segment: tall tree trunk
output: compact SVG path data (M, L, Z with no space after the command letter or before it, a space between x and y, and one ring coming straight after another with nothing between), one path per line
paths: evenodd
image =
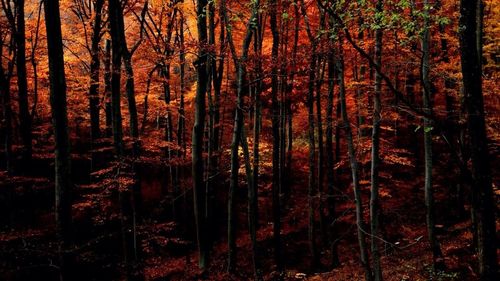
M29 110L28 99L26 60L25 31L25 0L18 0L16 3L16 10L17 26L15 35L17 50L16 62L17 72L17 82L19 98L18 99L19 112L20 128L20 132L23 144L22 156L25 164L27 164L31 161L32 153L32 139L31 124L32 122Z
M314 105L314 86L316 67L317 69L316 62L317 57L316 50L316 45L313 41L311 60L310 58L307 104L308 112L308 135L309 157L309 169L308 192L308 236L310 252L312 259L312 268L316 268L319 263L319 258L316 245L315 232L316 232L315 223L315 209L314 202L317 195L316 176L315 172L316 168L315 161L315 128Z
M104 66L104 96L105 108L106 136L109 137L113 135L113 124L112 117L113 115L111 98L111 41L107 38L105 42Z
M125 66L126 78L126 91L129 114L130 121L129 119L130 133L132 139L133 151L134 157L138 157L140 152L139 134L138 123L138 118L136 102L135 97L135 89L134 74L133 70L131 53L127 50L125 38L123 33L121 42L123 45L122 50L124 51L123 58ZM122 28L122 32L124 32Z
M121 108L121 65L123 52L120 34L120 26L119 22L121 13L119 11L121 10L121 6L118 0L109 0L109 4L108 11L109 9L110 32L112 43L112 57L111 92L113 131L113 138L116 156L120 157L123 153L123 140Z
M425 184L424 188L425 192L426 217L428 237L433 257L433 266L434 270L442 269L444 266L441 249L435 233L435 225L434 204L432 180L432 168L433 164L432 149L432 128L430 122L425 118L423 131L424 137L424 155L425 177ZM432 101L431 84L429 75L430 67L430 50L429 11L429 4L427 0L424 0L424 32L422 38L422 50L423 54L422 61L422 77L423 103L424 111L428 114L432 114Z
M208 248L206 236L207 234L207 228L204 214L206 198L204 181L203 148L203 139L205 123L205 115L206 111L205 104L205 100L207 88L208 75L207 70L207 51L205 46L208 42L207 37L207 23L205 15L208 0L197 0L196 6L198 37L199 50L198 51L198 58L195 63L197 74L197 86L195 100L195 112L192 136L192 171L193 183L194 209L196 225L196 232L198 244L199 258L199 268L204 270L208 264Z
M281 272L282 268L281 249L281 242L280 231L281 227L280 214L280 200L279 196L281 184L279 174L280 153L279 149L280 145L279 130L279 112L280 114L277 94L278 96L278 69L279 33L277 23L277 16L278 2L274 0L270 3L270 21L272 36L272 45L271 62L272 66L271 73L271 84L272 106L272 130L273 134L272 155L272 196L273 230L274 257L278 272Z
M473 196L473 206L478 227L477 232L478 239L477 244L480 279L486 281L498 280L498 269L495 221L496 221L496 210L492 185L491 169L488 148L482 87L482 23L483 19L482 4L480 0L460 0L460 23L459 36L463 83L465 95L465 101L470 139L470 152L472 163L472 169L473 185L472 190Z
M91 52L90 75L89 102L90 117L91 133L91 142L94 143L96 139L100 138L100 128L99 124L100 120L99 113L99 75L100 70L99 47L101 36L102 9L104 4L104 0L96 0L94 6L94 11L93 28L91 42Z
M373 98L373 115L371 164L371 186L370 207L371 229L371 245L373 264L374 281L383 281L380 259L380 256L378 244L378 240L381 235L379 221L380 213L379 190L379 173L380 157L379 153L380 147L380 133L381 111L381 86L382 79L378 71L375 75L375 86ZM381 27L375 30L375 48L374 53L377 66L381 67L382 53L382 47L383 33ZM378 0L376 6L376 10L379 14L383 12L383 4L382 0Z
M231 147L231 167L230 186L228 200L228 271L231 272L235 269L236 261L236 229L235 206L234 198L236 189L238 186L238 177L239 163L238 150L240 143L243 150L248 189L249 227L252 244L253 254L253 263L256 280L259 278L256 251L256 209L254 209L252 201L256 194L253 183L250 164L249 149L246 136L243 110L246 69L246 64L254 27L254 23L257 19L259 5L259 1L253 2L252 13L246 25L246 33L242 45L241 57L238 58L235 48L224 1L222 5L224 20L228 35L228 41L237 69L237 87L236 108Z
M336 65L339 84L339 92L341 113L343 126L345 129L348 152L351 168L356 210L356 221L358 236L358 242L360 250L360 258L364 271L366 281L370 281L373 279L369 263L367 246L366 244L365 225L363 217L363 205L361 193L359 185L359 171L353 139L350 123L347 112L347 107L345 93L344 71L342 46L341 44L339 58Z
M3 59L5 58L1 55L0 58L0 97L2 105L2 119L4 128L3 129L3 143L5 162L5 169L7 172L11 172L12 144L12 112L10 92L10 81L12 76L13 70L13 64L9 61L7 64L8 66L6 70L4 70L3 65ZM4 41L2 33L0 36L0 53L3 54Z
M327 168L326 175L327 173L328 211L328 215L330 223L329 229L330 235L331 267L336 268L340 263L338 253L338 243L335 223L336 219L335 194L334 159L333 134L333 128L334 124L333 119L335 75L335 56L333 46L334 42L331 40L332 47L328 55L328 95L327 99L326 126L326 139L325 144L327 164Z
M55 140L55 209L57 234L59 238L59 250L61 257L61 280L65 279L69 280L67 275L69 271L66 265L67 260L66 256L71 240L71 208L72 204L71 193L72 188L70 174L70 146L68 130L67 104L66 101L66 84L64 68L64 61L59 4L58 0L52 1L45 1L45 18L47 34L47 44L49 64L50 96L50 100L52 115L52 122Z

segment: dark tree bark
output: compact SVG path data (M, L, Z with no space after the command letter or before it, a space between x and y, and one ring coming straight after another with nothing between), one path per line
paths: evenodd
M444 266L441 249L435 233L435 226L434 203L432 180L432 168L433 164L432 147L432 126L428 120L424 120L424 128L423 132L424 136L424 155L425 177L425 184L424 189L425 193L426 217L428 237L433 257L433 266L434 270L442 269ZM423 107L425 112L430 115L432 114L432 89L429 75L430 67L430 41L429 10L425 6L428 6L428 1L424 0L424 31L422 38L422 50L423 54L422 61L422 73Z
M199 260L199 268L204 270L208 264L208 254L207 227L204 213L206 200L206 194L204 182L203 147L203 137L204 133L206 108L205 103L207 88L208 75L207 70L207 59L208 53L206 49L206 44L208 43L207 32L207 23L205 15L208 0L197 0L196 4L196 8L199 50L198 51L198 58L195 64L197 75L197 86L195 100L195 112L193 129L192 134L192 166L193 188L194 210L196 226L196 232L198 244Z
M355 196L356 216L356 221L358 236L358 242L360 250L360 258L364 271L366 281L370 281L373 279L369 263L368 252L365 233L366 229L363 217L363 205L359 183L359 171L353 139L350 123L348 116L345 93L344 70L343 53L341 44L339 58L337 61L336 66L339 84L339 91L340 103L343 127L345 128L346 138L348 149L348 154L350 162L352 175L354 198Z
M254 273L256 279L260 279L257 260L256 229L256 219L257 217L253 202L256 195L252 177L253 174L250 165L249 149L247 141L243 109L244 102L243 97L245 93L246 69L246 64L250 45L255 26L253 24L257 19L259 5L259 1L253 2L252 13L246 25L246 31L242 45L241 57L237 55L232 36L232 29L230 27L224 0L222 8L228 36L228 41L232 55L237 67L237 86L236 109L232 138L231 149L231 168L230 185L228 199L228 272L234 271L236 263L236 234L235 204L234 200L235 192L238 185L238 176L239 164L238 149L240 144L242 147L244 158L248 189L248 209L249 229L252 245Z
M111 69L111 41L107 38L105 42L104 64L104 96L105 110L106 136L109 137L113 135L113 122L112 118L113 114L112 106L111 87L111 76L112 78Z
M491 169L488 148L482 87L482 25L483 17L481 0L460 0L459 40L464 91L470 141L470 152L472 163L472 175L473 179L472 194L472 202L477 223L477 244L480 279L486 281L498 280L498 269L495 221L496 221L496 210L492 185Z
M3 54L4 40L4 36L0 30L0 96L2 107L2 122L3 128L3 144L5 159L4 167L7 172L11 172L12 144L13 131L12 128L12 108L11 104L10 81L12 77L14 65L13 61L7 61L6 65L8 66L4 70L4 58ZM10 53L12 53L14 41L11 38L10 43Z
M121 13L121 6L119 0L109 0L109 4L108 8L109 12L110 32L112 43L112 61L111 84L111 93L113 136L115 152L120 157L123 153L123 134L121 110L121 66L123 51L121 42L120 29L121 28L120 21L123 21L123 17L120 17Z
M25 14L24 12L25 0L18 0L16 3L16 32L15 34L17 50L16 63L17 72L18 98L20 129L20 133L23 144L23 149L22 153L23 161L27 164L31 161L32 153L32 141L31 122L32 124L31 116L29 111L28 98L27 78L26 61L25 27Z
M52 122L55 139L55 209L57 233L60 241L59 248L61 259L61 280L68 278L68 270L65 257L71 241L71 210L72 204L71 193L72 187L70 175L70 146L68 130L67 104L66 101L66 84L64 66L63 48L59 4L59 0L51 1L45 1L45 18L47 34L47 44L49 63L50 97L50 101L52 114Z
M100 120L99 113L99 80L100 70L99 47L101 38L102 22L102 11L105 0L97 0L94 4L94 14L91 41L91 52L90 75L89 102L91 132L91 142L93 143L99 138L101 133L99 124Z
M373 114L371 162L371 192L370 197L371 239L371 245L373 264L374 281L383 281L380 259L380 254L378 244L381 235L379 221L380 213L379 190L379 168L381 160L380 159L380 134L381 112L381 95L382 79L378 72L375 75L375 87L373 97ZM375 48L374 53L377 66L381 67L382 55L382 47L383 33L381 28L375 29ZM383 0L378 0L376 6L377 12L382 13L383 11Z
M328 213L329 221L331 221L329 228L330 235L331 267L335 268L340 265L338 253L338 240L337 242L338 235L336 231L335 221L337 220L336 213L335 191L334 158L333 136L334 122L334 115L334 98L335 76L335 57L333 45L334 43L332 39L329 44L332 44L328 57L328 94L327 101L326 124L326 137L325 144L327 165L327 169L326 173L327 177L328 207Z
M281 227L280 216L280 200L279 196L281 183L280 182L279 166L280 162L280 154L279 121L280 123L279 114L280 114L277 94L278 96L278 71L279 33L277 23L277 9L278 2L274 0L270 4L270 13L269 11L272 37L272 45L271 62L272 66L271 73L271 85L272 107L272 130L273 134L272 155L272 196L273 230L274 257L278 272L281 272L282 268L281 249L281 239L280 231Z

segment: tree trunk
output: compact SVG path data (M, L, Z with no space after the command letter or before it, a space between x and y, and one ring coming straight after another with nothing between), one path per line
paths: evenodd
M17 49L16 61L17 73L17 81L19 98L18 98L20 129L20 134L22 139L23 145L22 155L24 163L26 164L30 163L32 155L32 139L31 124L32 122L29 110L28 99L26 60L25 33L25 0L18 0L16 3L16 10L17 26L15 38Z
M105 42L104 66L104 85L105 85L104 89L105 111L106 132L106 136L109 137L113 135L113 129L112 131L113 125L112 117L113 115L111 97L111 42L108 38Z
M100 136L100 128L99 124L100 120L99 113L99 74L100 68L99 49L99 45L101 36L102 9L104 4L104 0L96 0L94 6L94 11L93 28L91 42L91 52L90 75L89 102L90 117L91 133L91 143L93 144Z
M330 223L329 229L330 235L331 267L334 268L340 265L338 254L338 240L337 242L338 235L336 231L335 220L336 222L335 193L334 160L333 133L333 125L334 127L333 119L335 76L335 58L333 49L333 45L328 55L328 89L326 121L327 121L326 128L326 144L325 142L327 165L327 173L328 211L328 215ZM331 40L331 44L333 44L333 40Z
M138 123L138 118L136 102L135 97L135 89L134 74L133 70L131 54L127 49L124 34L121 42L123 45L122 50L124 51L123 56L125 66L126 78L126 91L129 114L130 121L129 119L130 133L132 139L133 151L134 157L138 157L140 152L139 134ZM119 31L124 33L123 29Z
M343 125L345 129L348 152L351 168L356 210L356 221L358 236L358 242L360 250L360 258L364 271L366 281L372 281L372 276L368 258L368 251L366 243L365 229L365 225L363 217L363 205L359 183L358 173L359 175L358 163L356 157L356 153L353 140L352 131L350 126L350 122L348 117L345 93L344 75L344 71L342 46L340 46L340 57L337 63L337 72L339 84L339 92L341 112Z
M274 257L278 272L281 272L282 268L281 251L281 242L280 231L281 227L280 214L280 200L279 196L281 183L280 182L279 168L280 160L280 152L279 123L280 121L279 116L278 91L278 69L279 35L277 24L277 8L278 2L274 0L270 3L270 21L272 36L272 50L271 59L272 63L271 76L272 115L272 130L273 134L272 155L272 196L273 230Z
M123 153L123 136L122 127L121 104L121 61L123 53L120 32L120 24L119 24L121 12L121 6L118 0L109 0L109 4L108 11L109 9L110 32L112 43L112 63L111 86L111 94L113 130L113 137L116 156L120 157Z
M13 70L13 64L9 61L7 64L8 66L6 70L4 70L3 65L3 55L0 58L0 95L2 106L2 113L4 130L3 143L5 158L5 163L4 167L7 172L11 172L12 144L12 109L10 97L10 81L12 76ZM4 43L3 37L0 33L0 54L3 54L3 49Z
M470 141L473 184L472 190L473 196L473 206L478 227L477 232L478 239L477 244L480 279L486 281L498 280L497 246L496 242L495 215L496 210L492 185L491 169L488 148L482 87L482 24L483 18L481 1L475 0L460 0L460 21L459 38L464 91Z
M194 210L196 225L196 232L198 244L199 258L199 268L204 270L208 264L208 248L206 236L207 234L207 228L204 214L206 198L204 181L203 148L203 140L205 121L205 101L208 77L207 68L207 51L204 46L208 43L207 38L207 23L205 15L208 0L197 0L196 4L197 22L199 50L198 51L198 58L195 63L197 74L197 86L195 100L195 112L192 136L192 166Z
M59 1L45 1L45 18L47 34L47 44L49 64L50 96L50 100L52 115L52 122L55 140L55 209L57 234L59 238L59 250L61 257L61 280L68 279L69 270L66 265L67 259L67 253L71 239L71 209L72 205L71 192L72 188L70 174L70 144L69 140L66 95L66 84L64 66L63 48L59 7Z
M249 212L249 227L252 244L254 270L256 279L259 279L256 251L256 209L253 208L253 201L256 194L254 188L250 164L249 149L246 137L243 108L244 102L244 94L246 70L246 63L249 49L253 33L254 23L257 18L259 1L256 1L252 8L252 14L246 26L246 33L242 45L241 57L238 58L234 45L231 28L229 26L229 20L227 16L225 2L223 2L222 7L226 26L228 34L228 42L237 67L237 92L236 109L231 146L231 168L230 185L228 203L228 272L234 271L236 263L236 234L235 204L234 200L235 192L238 185L238 180L239 160L238 153L239 143L242 147L244 156L249 196L248 200Z
M379 153L380 147L380 133L381 111L381 86L382 79L378 71L375 75L375 86L373 98L373 115L371 164L371 186L370 207L371 229L371 245L373 264L374 281L383 281L378 243L381 235L379 221L380 213L379 190L379 173L380 157ZM375 48L374 52L375 56L375 63L381 68L383 32L381 28L375 29ZM382 0L378 0L376 7L377 12L382 13L383 11L383 4Z
M431 125L427 119L425 119L423 132L424 136L424 155L425 177L425 193L426 217L428 237L433 257L433 266L434 270L442 269L444 266L441 249L435 233L434 199L433 197L432 174L433 159L432 154L432 129ZM429 11L426 7L429 5L427 0L424 0L424 7L424 31L422 39L422 50L423 54L422 61L422 75L423 105L424 111L428 114L432 114L432 98L430 76L429 78L430 62L429 58L430 54L430 50Z

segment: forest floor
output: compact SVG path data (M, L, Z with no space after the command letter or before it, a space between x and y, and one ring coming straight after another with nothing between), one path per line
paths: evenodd
M253 280L250 240L247 229L246 189L243 181L237 192L238 233L237 238L237 271L231 274L226 273L226 209L224 195L227 191L227 182L221 183L215 192L221 195L217 199L214 216L218 218L211 229L214 241L209 269L203 273L197 269L197 257L192 226L190 180L187 175L182 182L184 196L174 198L165 188L165 164L160 160L147 156L141 158L139 171L144 204L142 217L137 229L146 280ZM436 204L437 228L446 266L445 271L433 272L425 225L425 208L423 200L423 184L411 166L395 166L387 167L391 174L382 174L381 190L383 238L380 242L384 279L392 281L413 280L477 280L474 252L471 245L472 238L468 216L448 207L454 202L450 195L449 172L446 163L437 163L435 170ZM54 229L53 202L53 184L49 179L51 175L51 155L46 153L34 156L37 167L29 175L9 176L0 173L0 211L3 215L0 224L0 280L57 280L57 247ZM339 239L338 250L341 266L330 268L330 254L322 226L318 224L317 243L321 259L321 267L311 270L307 230L308 218L307 181L308 168L305 150L293 154L294 163L289 183L291 194L287 200L283 199L282 222L282 248L286 280L363 280L358 251L352 195L348 165L338 167L342 171L336 191L338 195L335 225ZM133 173L124 172L116 179L114 164L107 158L89 180L90 169L88 159L79 155L73 163L76 183L73 210L75 229L75 280L121 280L123 276L120 235L119 208L117 201L118 187L132 182ZM265 280L274 280L277 275L273 262L271 198L270 184L262 184L259 191L259 227L258 232L259 262ZM365 210L365 220L368 219L369 181L361 180ZM271 183L269 166L262 166L261 183ZM177 211L172 211L172 200L180 202ZM108 155L109 151L103 148L101 155Z

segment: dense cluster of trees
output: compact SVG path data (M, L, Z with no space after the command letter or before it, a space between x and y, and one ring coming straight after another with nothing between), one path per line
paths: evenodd
M482 50L493 41L485 35L484 2L479 0L439 1L364 1L254 0L250 1L198 0L194 4L188 1L74 0L16 1L1 0L0 37L0 88L2 123L2 168L13 174L30 168L38 143L35 129L51 124L55 157L55 212L63 278L65 265L71 263L72 225L71 143L87 142L91 149L99 147L105 139L112 139L118 170L136 171L135 163L150 152L148 147L156 145L169 170L168 177L175 198L190 190L181 184L191 154L191 182L199 269L208 269L215 240L211 228L214 223L215 187L229 179L227 194L227 271L236 270L238 220L236 194L241 183L245 183L248 194L248 229L251 242L253 270L256 279L262 279L261 260L265 258L259 249L257 234L259 227L259 189L269 181L272 211L273 261L277 272L282 274L284 269L282 215L291 197L293 184L290 180L296 151L308 153L308 214L308 239L312 268L321 268L321 253L329 253L329 269L340 265L339 234L335 221L339 215L336 206L340 193L352 188L360 263L367 281L383 281L382 252L384 219L380 193L385 162L414 166L417 174L423 173L427 236L434 270L444 270L445 262L436 230L433 170L436 146L450 155L449 165L460 180L460 187L448 192L458 199L453 208L462 209L470 204L470 216L480 280L497 280L496 204L490 161L484 99L485 91L495 91L496 83L484 85L483 80L498 78L498 46ZM129 266L129 280L140 280L135 224L139 210L134 186L120 189L120 199L125 263ZM386 143L407 140L405 159ZM270 180L262 174L264 160L271 166ZM489 9L500 9L495 1L487 1ZM368 202L362 186L369 180ZM338 167L350 166L350 176ZM192 128L191 142L186 132Z

